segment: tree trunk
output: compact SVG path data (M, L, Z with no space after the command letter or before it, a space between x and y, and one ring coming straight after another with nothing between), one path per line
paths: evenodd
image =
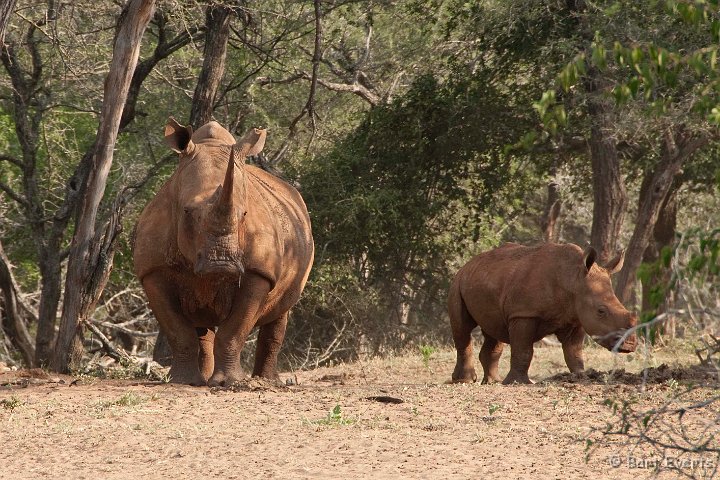
M190 116L190 124L195 130L211 120L217 93L220 84L225 70L225 63L229 33L231 11L228 7L221 5L210 5L206 11L206 32L204 50L204 62L193 97Z
M34 351L31 338L20 313L20 301L18 297L18 290L11 271L9 261L4 252L2 245L0 243L0 291L2 294L2 311L0 311L1 328L6 337L12 345L21 355L26 366L30 367L34 366Z
M673 184L661 207L653 232L653 237L643 255L643 262L652 266L647 278L642 279L642 313L654 316L663 313L666 309L668 293L667 288L669 281L670 269L660 261L663 250L672 246L675 240L677 220L677 193L681 183L676 180ZM661 333L674 335L674 323L671 319L662 323L659 329ZM648 174L643 184L646 189L650 183ZM662 292L663 302L658 297Z
M641 196L634 230L626 252L623 268L618 274L615 288L618 299L625 304L630 300L637 271L642 261L644 252L648 245L658 218L661 207L667 196L683 163L693 154L709 142L707 135L695 136L685 131L684 126L676 126L665 133L661 153L661 157Z
M561 212L562 202L560 196L557 182L554 179L557 174L557 168L554 164L550 169L550 173L551 179L547 186L547 197L545 210L540 220L540 225L544 242L558 242L559 234L557 227L557 222Z
M593 218L591 232L591 245L598 250L598 259L601 264L606 262L613 257L618 249L617 244L624 218L627 201L627 195L621 173L619 156L617 151L616 140L610 131L611 119L611 108L603 98L591 98L589 102L589 113L591 117L590 150L593 179Z
M0 2L0 47L4 42L4 38L6 29L9 19L13 12L15 6L16 0L4 0Z
M119 222L111 222L108 229L96 232L95 227L98 208L104 193L108 174L113 161L113 151L116 141L124 105L127 99L130 83L138 60L142 36L154 12L155 0L130 0L119 17L110 70L105 81L104 98L96 145L84 195L80 203L79 220L71 245L63 309L58 336L52 358L52 368L59 372L67 372L78 363L82 355L82 345L79 341L82 335L82 323L92 308L107 279L112 263L112 250L119 227Z

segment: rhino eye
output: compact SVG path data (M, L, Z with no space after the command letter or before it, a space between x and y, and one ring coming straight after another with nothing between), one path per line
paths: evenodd
M607 308L604 306L600 306L597 311L599 316L605 316L607 313Z

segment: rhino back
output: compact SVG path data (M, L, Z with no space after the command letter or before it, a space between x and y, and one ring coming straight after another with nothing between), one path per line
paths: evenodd
M548 244L537 247L527 247L514 244L509 244L476 256L461 270L462 278L461 295L472 317L484 328L506 330L508 320L515 318L541 318L545 321L560 325L572 321L575 315L572 293L572 285L578 258L582 253L579 248L573 245ZM500 332L495 331L497 337L505 337Z
M304 202L298 191L289 184L257 167L246 165L245 169L248 200L248 214L246 219L245 244L245 270L257 272L269 279L274 287L268 299L266 310L282 310L289 307L296 302L307 280L314 257L314 247L309 216Z

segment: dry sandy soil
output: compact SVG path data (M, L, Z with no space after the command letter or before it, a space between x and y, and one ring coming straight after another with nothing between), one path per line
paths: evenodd
M454 364L454 354L450 350L433 353L426 365L418 350L403 356L282 374L282 378L297 381L296 386L276 387L253 379L233 390L178 386L139 380L104 380L88 377L55 376L38 370L0 373L0 478L333 478L491 478L573 479L578 478L648 478L657 473L651 466L657 454L641 449L630 452L618 440L597 447L586 461L586 439L592 428L601 428L614 416L605 399L634 400L637 410L658 406L691 381L705 384L689 395L699 401L717 395L717 383L712 374L674 367L696 363L688 347L668 348L646 355L641 352L619 357L593 347L587 350L587 366L604 371L619 367L627 371L611 378L599 372L577 377L566 374L559 347L538 348L530 376L538 383L529 386L473 385L445 385ZM718 434L718 402L700 414L688 413L690 431ZM640 385L641 377L631 372L664 364L670 367L652 368L647 386ZM695 456L702 464L712 466L718 456ZM678 478L678 473L660 469L661 478ZM710 476L705 470L686 468L685 473ZM507 370L508 354L504 355L500 373Z

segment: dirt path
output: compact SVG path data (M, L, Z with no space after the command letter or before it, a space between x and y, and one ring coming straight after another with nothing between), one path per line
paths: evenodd
M446 351L432 358L427 368L418 356L388 359L287 374L283 378L297 378L299 385L279 388L251 380L239 391L216 390L132 381L86 379L71 385L72 377L22 380L17 372L0 375L0 467L0 478L333 478L487 478L491 473L503 478L563 479L586 478L648 478L653 469L610 466L609 458L627 453L618 446L602 447L585 462L585 438L591 427L602 426L611 413L603 402L607 398L634 398L642 407L661 403L675 384L669 382L652 385L643 393L634 385L552 380L530 386L447 385L442 382L452 369L452 354ZM712 387L696 390L698 399L716 393ZM545 360L555 363L558 352L551 351ZM384 403L398 398L403 403ZM564 371L558 366L550 374Z

